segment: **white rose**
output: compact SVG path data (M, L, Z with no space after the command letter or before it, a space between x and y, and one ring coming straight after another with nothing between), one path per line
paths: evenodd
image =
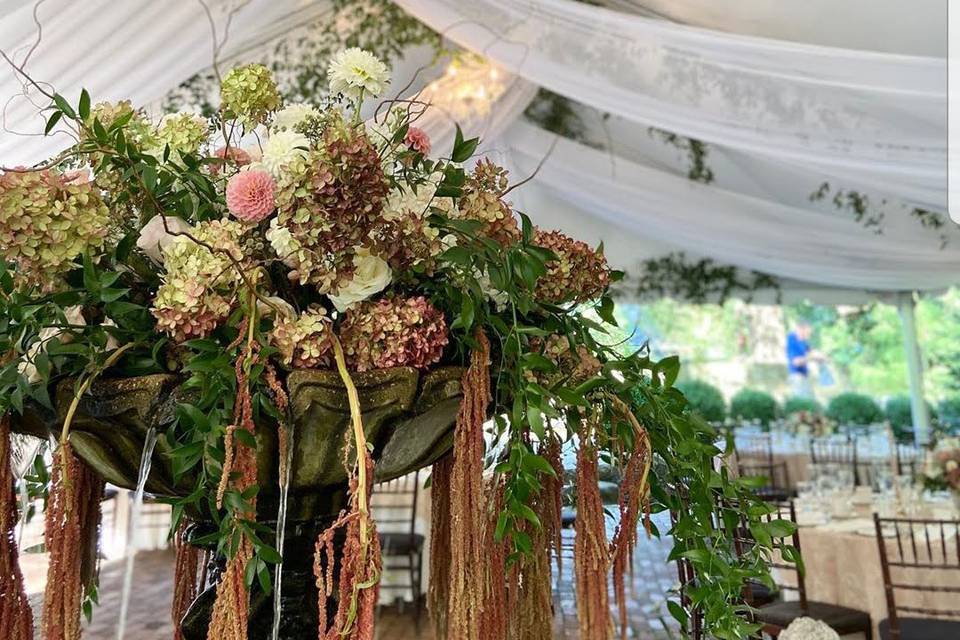
M189 232L193 229L187 222L178 217L156 215L141 230L136 245L156 264L162 264L163 251L178 236L174 234Z
M265 237L280 259L285 265L292 269L296 269L299 264L298 254L301 248L301 244L293 236L289 229L280 225L277 218L273 218L268 229L265 233Z
M945 470L949 473L955 471L960 465L956 460L951 459L947 460L944 466Z
M392 273L388 264L380 258L371 254L367 248L358 248L354 257L355 272L351 281L345 285L341 286L338 295L328 295L337 310L342 313L358 302L362 301L385 289L392 279Z

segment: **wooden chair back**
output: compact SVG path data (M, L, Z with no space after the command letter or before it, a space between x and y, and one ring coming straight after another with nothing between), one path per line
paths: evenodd
M801 608L805 613L808 609L804 575L795 564L786 562L776 553L772 556L769 567L780 570L777 575L782 576L791 574L795 575L795 584L783 581L775 582L780 591L793 591L797 592ZM795 524L797 521L795 507L792 500L772 501L767 503L773 508L771 512L761 517L764 521L769 522L780 519L789 521ZM756 542L745 521L741 520L738 528L733 537L737 555L746 554L754 546ZM798 554L801 553L799 531L795 530L790 537L790 543L796 549ZM747 593L747 602L753 600L752 593ZM752 588L748 581L747 586L748 590Z
M414 534L416 527L416 518L419 487L419 472L414 472L396 479L375 484L371 495L370 504L379 532L394 532Z
M785 461L766 463L756 463L749 461L740 463L738 469L738 475L742 477L761 477L766 479L766 484L756 491L760 496L775 495L783 496L790 490L790 482L788 465Z
M914 444L906 444L898 443L896 446L896 475L915 477L919 474L923 466L925 454L924 449Z
M902 613L918 617L960 619L960 520L915 519L909 518L882 518L874 514L875 529L881 564L892 639L900 638L898 615ZM897 604L897 591L916 594L929 593L956 594L956 598L949 598L956 603L951 606L922 606Z
M756 464L754 463L773 465L774 459L772 444L772 437L768 434L758 434L739 438L735 442L735 446L734 451L738 468L743 464Z
M839 441L831 438L819 439L813 438L810 442L811 464L834 464L848 466L853 474L855 485L861 485L861 474L859 469L857 444L856 440Z

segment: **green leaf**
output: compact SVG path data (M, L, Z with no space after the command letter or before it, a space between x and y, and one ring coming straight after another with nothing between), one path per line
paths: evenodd
M48 119L45 126L44 135L49 135L49 134L60 120L62 116L62 111L54 111Z
M68 118L72 119L76 119L76 113L65 98L59 94L54 94L54 101L56 105Z
M84 87L81 92L78 109L80 119L86 121L90 114L90 95Z

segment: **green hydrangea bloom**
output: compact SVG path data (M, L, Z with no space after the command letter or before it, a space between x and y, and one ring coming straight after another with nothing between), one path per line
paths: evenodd
M8 172L0 175L0 258L15 263L18 283L22 285L36 285L47 291L55 289L60 280L56 276L69 270L75 258L88 250L101 248L108 232L109 211L95 186L89 182L72 183L60 174L48 171Z
M238 118L244 126L251 127L265 123L271 114L281 107L281 97L276 84L269 69L262 64L250 64L232 69L223 80L221 87L221 110Z
M179 153L196 154L199 150L201 145L207 140L208 132L207 121L200 116L186 111L173 114L168 114L162 119L157 131L157 147L162 151L165 146L169 145L170 149Z

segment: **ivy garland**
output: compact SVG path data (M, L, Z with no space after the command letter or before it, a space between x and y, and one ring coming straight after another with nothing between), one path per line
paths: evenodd
M778 278L755 271L745 272L733 266L719 265L709 258L704 258L694 262L688 261L684 252L674 252L667 255L642 261L633 290L639 298L672 297L696 304L713 303L721 305L736 292L747 292L743 299L748 302L752 301L754 292L764 289L776 290L776 301L780 302L782 295Z
M294 35L279 38L257 61L270 68L281 92L288 102L317 103L328 94L326 74L329 62L336 53L348 47L360 47L389 62L398 59L406 49L419 45L429 45L438 57L443 51L441 36L388 0L332 0L330 10ZM220 81L213 69L193 75L163 99L163 111L173 112L192 106L208 118L216 113Z
M868 195L854 190L834 190L828 182L823 182L818 189L811 193L809 197L811 203L826 200L832 194L831 202L837 210L846 212L853 216L854 220L877 235L882 235L884 231L883 224L886 214L878 208L888 204L888 199L882 199L877 207L873 206ZM941 250L947 246L949 240L946 234L941 230L948 224L942 213L914 206L910 211L910 216L916 219L924 229L939 231L940 245ZM900 205L906 211L909 205Z

